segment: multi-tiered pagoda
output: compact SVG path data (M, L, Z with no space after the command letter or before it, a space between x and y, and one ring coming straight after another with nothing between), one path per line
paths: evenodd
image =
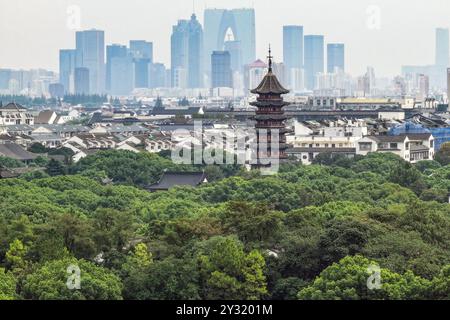
M290 131L285 127L285 120L287 119L282 108L290 103L283 101L282 95L290 92L282 86L273 72L272 67L272 60L271 51L269 47L269 65L267 73L257 88L251 90L251 93L259 95L256 101L250 104L257 107L256 115L254 119L256 123L255 127L257 139L257 151L256 149L257 162L252 166L259 167L269 166L268 161L272 161L276 160L282 161L288 158L285 150L289 147L286 143L286 133ZM278 144L272 142L272 138L276 139L278 137Z

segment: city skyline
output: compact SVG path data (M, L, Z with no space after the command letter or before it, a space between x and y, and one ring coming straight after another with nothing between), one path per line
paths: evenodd
M271 43L276 61L282 61L283 53L282 47L283 25L304 25L304 34L324 34L326 43L346 43L346 68L351 75L361 75L368 66L373 66L379 75L392 76L399 74L402 65L424 65L433 63L435 41L434 32L435 28L449 28L449 23L447 17L450 13L450 6L444 1L437 0L425 1L420 0L408 2L408 7L398 1L351 1L351 5L342 6L329 0L299 3L285 0L279 0L275 6L266 0L257 0L254 4L256 15L256 57L264 60L267 44ZM0 15L0 23L5 32L1 39L4 46L15 50L3 50L0 54L0 68L26 69L41 68L58 71L58 49L73 49L73 35L77 31L95 28L105 30L105 44L120 43L126 44L131 39L142 39L153 43L155 48L155 62L160 62L170 65L170 30L177 20L189 17L194 10L190 2L170 0L167 3L170 10L160 10L154 1L143 2L134 0L123 3L108 3L107 11L105 1L97 1L93 4L83 0L54 2L46 0L38 0L41 6L29 8L24 0L2 4ZM203 14L204 8L232 8L252 7L250 1L208 1L195 1L195 10L200 22L204 28ZM81 23L79 30L67 28L67 9L74 5L81 9ZM380 8L380 30L372 18ZM47 35L45 39L35 36L32 31ZM366 50L371 45L379 46L379 50ZM26 55L29 51L35 52L35 56ZM122 21L128 22L125 29ZM354 19L347 19L350 14Z

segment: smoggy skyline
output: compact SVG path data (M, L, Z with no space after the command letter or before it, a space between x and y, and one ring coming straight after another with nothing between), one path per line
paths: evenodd
M303 25L305 34L324 34L326 43L340 42L346 45L346 70L353 75L363 74L367 66L373 66L379 76L391 76L399 74L402 65L418 65L433 64L435 56L435 29L439 27L450 28L450 5L447 0L347 0L343 1L327 0L304 1L281 0L276 1L262 0L195 0L195 12L203 26L203 9L208 8L229 8L254 7L256 14L256 35L257 57L265 59L269 41L276 61L282 60L282 25ZM154 42L154 61L165 63L170 68L170 37L172 26L180 19L188 19L194 10L192 1L180 0L167 0L163 1L145 0L110 1L104 0L34 0L32 5L26 0L18 0L0 3L0 68L28 69L33 68L44 68L57 71L59 49L75 48L75 29L67 27L72 24L70 8L80 8L80 30L95 28L105 30L105 44L116 43L126 44L133 39L141 39Z

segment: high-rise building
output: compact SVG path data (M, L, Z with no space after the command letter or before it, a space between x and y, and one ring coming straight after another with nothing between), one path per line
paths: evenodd
M152 62L153 64L153 44L152 42L148 42L144 40L131 40L129 44L130 51L134 59L135 58L142 58L149 59L151 64Z
M224 50L224 42L232 39L226 39L226 34L231 32L233 36L233 41L240 41L242 58L241 65L246 65L255 61L256 57L256 48L255 13L254 9L235 9L231 10L221 9L206 9L204 12L204 48L205 56L208 60L206 63L208 77L210 74L211 63L210 59L213 51L220 51Z
M135 82L134 84L135 77L133 65L133 58L130 53L123 57L115 57L111 59L111 94L116 95L121 95L125 96L131 94L135 86Z
M52 98L63 98L64 96L64 86L60 83L53 83L49 84L49 90L48 88L49 93Z
M437 28L436 31L436 60L435 62L437 66L448 68L450 61L449 33L449 29Z
M74 83L73 85L74 78L75 62L76 54L76 50L70 49L66 50L60 50L59 55L59 81L64 87L64 93L72 93L74 89Z
M335 73L337 69L338 70L344 72L345 70L345 59L344 44L338 43L329 43L331 44L327 44L327 72L330 73Z
M241 72L242 74L242 66L243 68L242 62L241 43L242 42L233 40L229 40L224 43L224 51L228 51L230 53L231 63L231 68L233 72Z
M189 20L179 20L176 26L173 27L171 39L171 53L172 87L183 85L181 88L198 88L203 86L203 30L194 13ZM184 79L181 81L175 80L177 79L181 80L180 76Z
M171 38L171 68L172 76L171 74L172 83L172 87L176 87L181 84L179 81L175 81L175 73L178 73L180 69L186 70L188 62L188 26L189 24L187 20L179 20L177 24L173 28Z
M429 82L429 77L426 75L422 74L418 76L419 92L419 98L424 100L425 99L428 97L430 85Z
M113 44L106 47L106 79L106 90L109 92L111 89L111 63L113 58L120 57L126 57L128 49L125 45L115 44Z
M153 62L153 43L142 40L130 40L130 52L133 58L134 65L135 83L135 88L149 88L149 76L150 66Z
M104 93L105 89L105 54L104 31L92 29L93 30L81 31L76 32L76 66L80 68L86 68L89 70L90 88L90 92L94 94Z
M258 59L252 63L245 66L244 77L244 90L246 94L247 94L261 82L267 70L267 65L262 60Z
M447 101L450 106L450 68L447 68Z
M231 57L229 51L213 51L211 58L212 67L211 65L212 73L212 88L217 88L224 87L233 88L233 79L231 65Z
M287 75L286 82L289 87L293 88L292 77L294 74L292 70L295 69L299 70L303 68L304 58L304 43L303 26L297 26L292 25L288 26L283 26L283 59L286 69Z
M75 94L82 94L87 95L91 93L90 90L90 70L87 68L83 67L79 67L74 69L74 90Z
M275 75L280 82L285 83L287 78L287 75L286 68L285 64L281 62L279 63L273 62L272 65L273 74Z
M154 63L150 65L149 80L149 87L152 88L158 88L165 87L166 85L166 70L167 72L165 65L161 63Z
M321 35L307 35L304 39L305 50L304 55L305 82L306 89L313 90L315 86L315 77L317 73L324 73L324 37Z
M12 70L8 69L0 69L0 90L8 90L9 86L9 82L11 78L11 76Z
M189 88L199 88L203 87L203 40L203 30L201 25L198 21L195 14L192 14L191 18L189 22L188 35L188 76L187 83Z

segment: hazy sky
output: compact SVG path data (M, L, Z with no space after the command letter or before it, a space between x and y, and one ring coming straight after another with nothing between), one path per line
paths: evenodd
M346 60L347 70L354 75L362 74L368 65L374 66L378 75L394 75L399 73L402 64L431 64L434 60L435 37L434 32L436 27L450 27L450 0L252 0L195 0L195 10L202 24L204 7L230 8L243 7L254 7L256 11L256 28L257 56L265 59L268 42L272 44L274 57L278 60L282 60L282 26L288 24L304 25L305 34L325 34L325 42L343 42L346 46ZM0 68L45 68L58 71L58 49L63 48L73 48L75 44L75 31L67 26L69 19L68 8L76 4L81 10L81 29L95 28L105 30L106 44L115 43L127 44L129 39L143 39L154 42L155 61L170 64L170 39L171 27L180 18L189 18L193 10L192 0L0 0ZM380 20L376 18L378 7Z

